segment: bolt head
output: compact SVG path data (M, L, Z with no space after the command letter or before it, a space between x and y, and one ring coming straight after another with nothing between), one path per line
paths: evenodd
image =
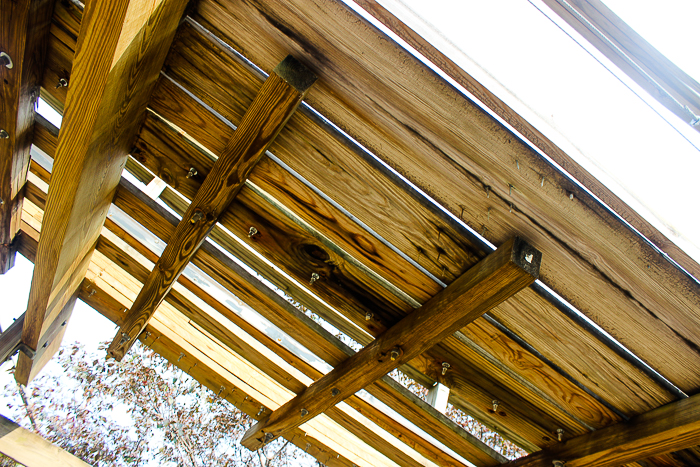
M0 139L9 139L10 136L9 135L6 130L2 129L0 129Z

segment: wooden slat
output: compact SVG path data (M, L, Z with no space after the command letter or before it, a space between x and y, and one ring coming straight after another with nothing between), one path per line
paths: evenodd
M422 266L441 278L444 256L446 281L452 280L452 259L458 260L461 268L473 265L477 258L468 258L470 247L461 240L458 233L414 200L338 137L330 135L302 110L292 118L270 149L275 155L393 244L419 260ZM507 326L567 372L627 414L638 413L673 399L651 380L564 316L555 308L531 291L526 290L519 295L528 296L501 313L499 319L507 319ZM230 121L237 123L262 82L232 59L224 47L219 48L209 40L196 34L186 22L182 27L166 64L169 73L178 77L188 89ZM162 80L154 92L151 107L215 153L222 149L221 141L231 128L168 80ZM164 149L151 170L186 193L195 188L194 182L185 178L188 167L165 164L169 152ZM209 75L217 76L219 81L226 80L222 85L213 81ZM421 247L422 253L410 253L410 248ZM443 252L440 262L435 262L437 250ZM508 304L503 304L492 313L497 314ZM205 66L213 73L201 73ZM206 163L205 159L195 155L201 162ZM354 338L361 342L360 338L348 332Z
M688 324L696 321L700 303L700 286L594 200L447 83L342 4L324 0L275 3L257 2L233 3L208 0L197 3L199 16L214 33L266 71L280 56L292 52L302 54L323 81L309 96L309 103L417 185L455 215L460 216L480 232L485 225L487 239L497 245L519 232L540 250L551 253L542 270L542 280L659 372L687 392L700 387L700 375L690 369L700 365L700 330ZM459 257L449 253L440 257L455 276ZM438 229L448 230L441 224L430 227L437 239Z
M672 258L695 277L700 279L700 265L623 201L602 183L593 177L589 172L522 117L472 77L423 37L414 31L386 9L375 0L358 0L354 2L359 5L449 76L457 82L526 138L555 161L576 179Z
M27 467L43 467L49 465L60 467L89 467L86 463L66 451L51 443L39 435L23 428L0 414L0 452Z
M618 465L694 446L700 442L700 395L696 395L658 408L638 416L623 424L615 425L570 440L554 448L536 453L507 464L510 467L550 467L554 459L564 461L566 466L579 467L589 466L602 467Z
M491 308L532 283L537 278L541 256L539 252L516 237L502 246L421 307L410 314L370 344L344 362L292 400L247 431L240 443L251 449L256 449L285 432L311 419L402 364L409 361L478 317Z
M48 198L42 236L39 245L22 340L29 348L36 349L42 337L53 324L57 314L71 299L84 276L94 244L98 236L147 101L186 4L185 0L164 0L156 3L124 0L116 0L108 2L89 2L85 11L66 103L66 110L57 147L51 187ZM20 383L27 384L42 367L20 354L15 377Z
M205 180L181 221L131 309L127 318L108 349L108 353L118 360L122 358L145 327L149 319L227 207L243 187L248 175L300 103L316 78L310 71L289 55L274 70L249 108L241 123Z
M22 0L3 3L0 13L0 50L5 56L5 61L0 64L0 81L4 82L0 91L0 131L4 132L0 141L0 274L6 273L14 264L15 252L11 244L20 228L20 217L22 210L23 187L25 183L30 159L30 147L32 140L32 128L42 75L54 0Z

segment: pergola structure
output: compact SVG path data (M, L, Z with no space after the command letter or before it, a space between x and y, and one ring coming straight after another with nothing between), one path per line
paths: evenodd
M16 380L27 385L58 349L76 299L82 299L120 327L110 347L109 355L120 360L137 339L257 420L241 442L253 450L281 435L327 465L543 466L697 465L700 453L700 335L700 267L525 120L373 0L356 3L418 52L408 51L354 9L334 0L255 1L251 0L87 0L11 0L0 8L2 112L0 116L0 267L7 272L17 251L36 263L27 313L0 336L2 360L19 349ZM532 454L511 462L443 414L447 401ZM630 31L597 1L547 1L574 25L584 14L614 39ZM698 86L637 37L623 58L659 68L669 89L677 82ZM386 374L397 368L430 391L428 404ZM40 95L63 115L60 131L33 110ZM429 61L480 101L475 102L415 55ZM693 93L674 100L700 113Z

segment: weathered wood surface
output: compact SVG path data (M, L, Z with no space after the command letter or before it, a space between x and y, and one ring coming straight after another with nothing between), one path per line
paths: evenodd
M387 10L375 0L359 0L355 2L463 87L499 116L533 144L546 154L617 213L695 277L700 279L700 265L617 196L538 130L441 52L427 40L417 33Z
M323 0L310 3L217 2L212 0L197 3L198 16L221 37L266 71L291 50L306 58L324 82L309 95L309 103L407 177L456 215L461 217L478 231L487 228L486 237L493 243L501 243L518 231L542 251L552 252L542 271L542 280L683 390L691 391L700 387L700 374L690 369L700 365L700 329L689 324L697 321L700 302L699 285L676 268L668 260L533 152L423 65L343 5ZM462 271L453 269L457 256L448 251L441 258L454 277ZM212 57L200 57L209 64Z
M120 361L141 332L156 309L228 206L239 193L251 171L301 102L316 78L305 66L289 55L279 64L268 78L243 118L241 124L228 142L188 208L156 265L134 303L125 322L118 332L108 349L109 355Z
M12 243L20 228L23 194L22 190L25 184L30 158L30 148L36 103L39 95L54 0L23 0L3 3L0 13L0 50L4 55L0 68L0 79L3 83L0 89L0 134L0 275L5 273L14 266L15 253Z
M186 4L185 0L165 0L152 5L137 1L116 0L112 2L89 3L82 22L61 131L57 146L51 187L47 202L46 217L42 226L45 234L39 243L22 342L36 350L40 340L74 294L84 276L92 249L101 229L131 145L152 89ZM15 375L19 382L27 384L42 367L20 354Z
M542 254L520 239L516 238L503 245L422 306L408 315L370 344L338 366L303 392L247 431L240 443L251 449L257 449L273 439L320 414L392 370L416 357L498 304L534 282L538 274Z
M295 361L298 366L318 377L319 373L310 366L282 348L241 319L235 319L236 324L242 324L253 330L256 335L232 334L231 328L199 309L197 305L184 295L184 289L170 291L167 309L176 309L190 319L193 325L221 341L229 350L245 356L246 360L259 368L265 368L266 373L287 389L299 391L306 387L280 368L284 361ZM122 283L116 287L124 295L118 303L116 315L118 324L123 322L124 300L132 300L140 288L139 282L148 278L148 269L142 261L128 254L128 246L115 244L110 240L111 232L105 232L98 242L94 262L103 261L96 271L92 268L83 284L83 298L87 297L90 304L103 304L102 289L111 276ZM401 450L391 446L381 434L373 433L370 428L355 422L341 411L336 409L328 414L332 419L400 465L423 465ZM402 433L402 438L412 447L442 465L461 465L430 444L415 435ZM356 397L351 405L359 409L372 420L395 435L399 435L399 429L395 422ZM207 304L216 306L217 310L231 317L236 317L222 305L210 298L197 286L181 277L180 281L196 295L196 300L203 298ZM470 454L470 458L475 457L481 461L476 465L498 465L500 457L479 441L471 438L470 444L481 444L481 457L487 458L488 462L482 461L478 454ZM273 351L266 357L260 354L260 341ZM170 317L180 323L178 329L189 326L186 322ZM149 253L141 244L139 252ZM346 435L338 434L338 439L345 439ZM132 245L138 243L132 238ZM118 272L122 268L127 268L122 272ZM124 290L125 284L130 290ZM239 374L245 380L250 379Z
M459 237L442 225L440 220L371 166L360 154L355 153L342 142L328 134L301 110L292 118L271 149L274 154L366 223L375 231L404 251L421 245L422 254L414 253L420 264L440 277L443 266L433 262L439 247L445 256L451 256L468 263L460 267L466 267L477 258L466 259L471 247L458 243ZM557 310L531 291L521 293L528 297L516 307L511 307L503 314L508 316L508 327L525 339L549 359L624 412L630 414L638 413L672 400L668 394L634 368L566 318ZM217 46L185 24L181 28L166 65L167 70L215 110L234 123L239 122L244 110L262 82L231 58L224 49ZM221 138L232 129L167 80L162 80L155 91L150 105L160 114L183 129L206 147L215 152L221 148ZM186 170L181 167L181 175L174 169L157 169L167 182L167 172L177 174L172 183L185 192L190 189L183 180ZM227 78L224 87L214 83L207 73L201 72L204 66L220 79ZM446 266L446 282L453 277ZM423 246L428 241L433 242L431 247ZM579 351L569 352L574 345ZM439 233L434 226L445 229ZM532 309L537 315L533 322Z
M700 442L700 394L668 404L638 416L625 423L616 425L569 440L557 447L539 452L507 464L510 467L521 467L550 466L555 459L564 461L567 466L578 467L589 466L601 467L618 465L694 446Z
M693 121L700 112L700 84L677 66L656 49L599 0L582 0L571 2L556 0L547 0L543 2L638 85L646 91L656 100L686 123ZM692 127L700 132L700 124Z
M315 353L330 364L337 364L345 359L349 351L333 337L288 303L269 290L267 296L251 286L255 278L236 279L234 264L222 264L222 256L212 255L212 249L205 248L198 251L193 262L246 302L253 304L274 322L276 317L289 317L284 320L276 319L278 326L301 342L307 342ZM442 417L426 414L424 409L417 409L415 404L419 402L415 396L378 381L369 391L402 415L448 445L454 451L480 465L497 465L499 457L489 448L459 427ZM318 372L279 346L238 316L201 292L199 288L180 276L180 282L204 299L207 303L292 365L314 379L321 376ZM429 443L410 433L403 432L394 422L359 399L354 398L348 402L382 427L402 439L423 455L435 460L441 465L454 465L454 461ZM163 239L169 238L174 226L163 221L161 207L159 212L147 210L146 201L142 195L140 204L128 191L120 190L115 200L118 206L135 217L138 222L145 223ZM125 253L127 246L117 247L103 236L98 242L97 249L140 281L145 281L149 271ZM210 318L184 303L180 293L171 290L170 301L183 313L193 319L236 351L250 356L250 347L242 348L240 344L223 336L221 330L212 326ZM156 256L107 219L106 226L139 253L153 262L157 260ZM42 179L48 182L50 175L34 164L33 171L41 175ZM263 364L269 374L275 374L275 365ZM41 195L35 195L37 202L42 203ZM296 335L299 331L308 330L307 334ZM288 378L283 374L278 374L278 378ZM50 152L50 144L44 147Z
M48 465L59 467L89 467L86 463L35 433L24 428L0 414L0 452L27 467L44 467Z

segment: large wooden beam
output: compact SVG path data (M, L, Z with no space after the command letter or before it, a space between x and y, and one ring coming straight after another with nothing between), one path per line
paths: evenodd
M618 424L571 439L553 448L538 452L504 465L511 467L552 467L552 460L560 460L568 467L600 467L621 465L659 455L688 448L700 444L700 393L691 397L674 402L640 415L627 422Z
M39 435L23 428L0 414L0 452L27 467L43 467L48 465L64 467L88 467L87 463L48 441Z
M23 195L22 190L25 183L30 159L30 150L36 101L39 96L41 76L54 4L54 0L19 0L3 3L0 13L0 84L0 116L0 274L7 272L14 264L15 252L12 243L20 227Z
M70 304L84 276L132 143L146 107L150 94L186 5L186 0L110 0L87 3L80 30L49 192L22 338L22 342L32 350L57 348L59 344L46 340L58 319L66 320L70 313ZM53 351L44 351L42 357L31 359L24 353L20 354L15 376L18 382L26 385L53 355ZM55 341L63 335L54 333Z
M541 253L522 240L516 237L507 242L466 272L446 288L384 333L356 354L346 360L294 398L248 430L240 442L250 449L257 449L286 432L304 423L378 379L389 372L419 355L519 291L533 283L539 272Z
M143 330L159 305L212 229L221 215L242 188L249 174L291 116L317 78L313 73L289 55L275 69L267 79L222 153L191 203L134 303L124 323L108 349L109 354L118 360L122 358Z

